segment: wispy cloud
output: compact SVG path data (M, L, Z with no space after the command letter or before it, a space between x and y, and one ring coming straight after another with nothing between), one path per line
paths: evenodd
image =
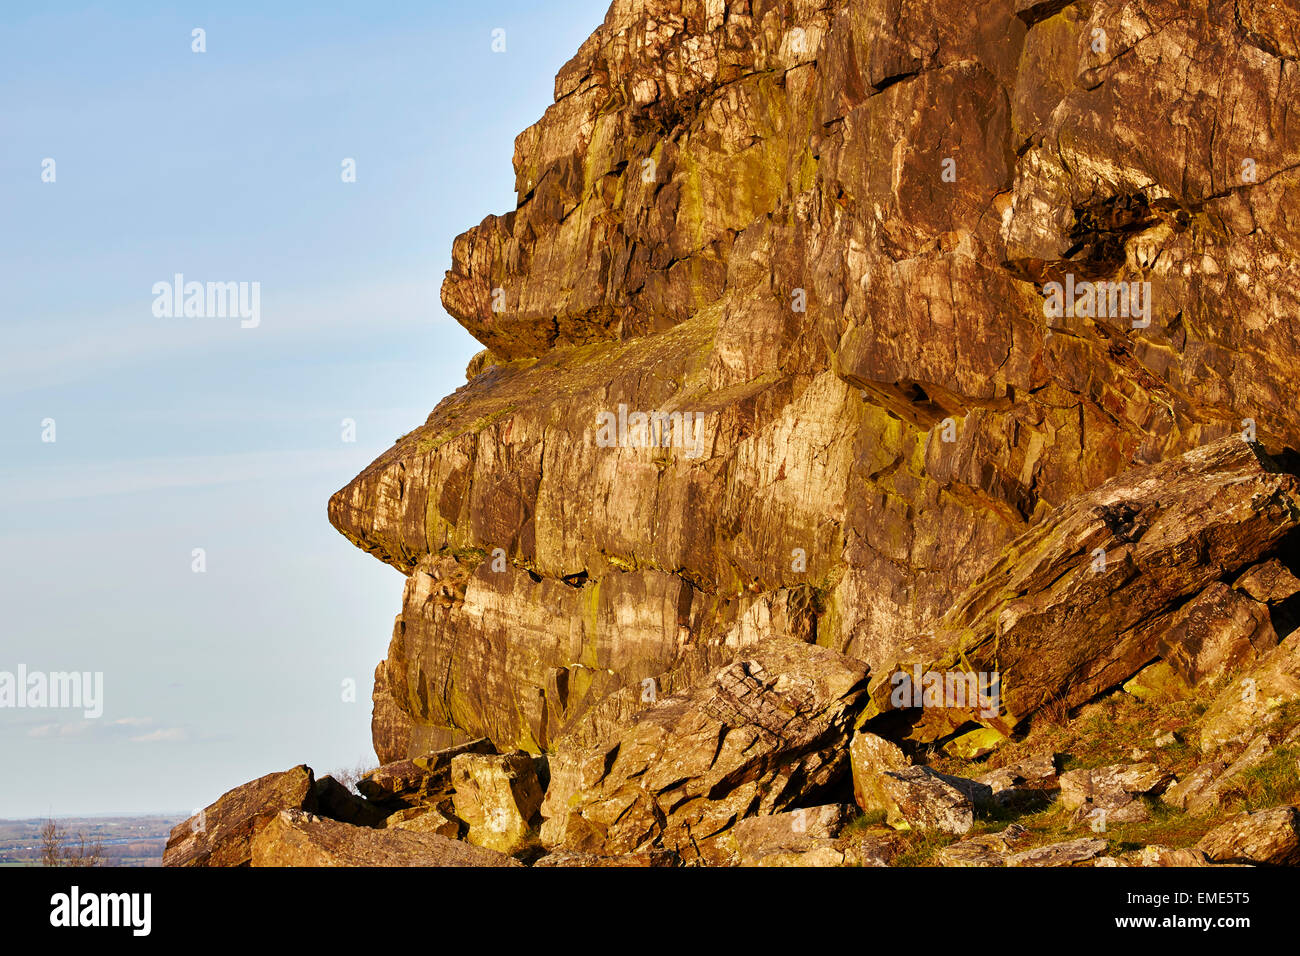
M183 741L188 737L182 728L170 728L153 731L149 733L128 738L131 742L137 743L176 742Z

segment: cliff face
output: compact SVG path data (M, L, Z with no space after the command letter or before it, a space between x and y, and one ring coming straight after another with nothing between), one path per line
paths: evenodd
M603 23L556 79L554 106L516 141L517 210L489 218L456 241L442 296L447 310L490 350L471 365L469 382L330 501L330 521L356 544L411 576L388 656L376 673L374 745L384 761L482 735L502 746L547 750L566 737L595 739L640 706L645 679L670 694L766 633L790 633L866 662L875 676L926 655L943 618L1013 542L1056 509L1130 467L1161 461L1246 429L1271 450L1300 447L1296 392L1288 380L1300 351L1297 282L1300 116L1289 107L1297 91L1297 7L1265 2L939 3L863 0L845 3L616 0ZM600 414L619 410L697 415L662 447L603 447ZM1085 281L1126 285L1050 317L1054 281L1077 299ZM1081 528L1068 551L1081 559L1093 548Z
M1300 6L1293 0L985 0L957 6L924 0L620 0L555 81L555 105L515 142L518 207L459 236L442 291L444 306L483 345L464 386L329 501L330 522L355 544L409 576L387 657L376 670L372 736L382 766L354 794L300 769L247 784L207 809L227 843L178 827L171 860L508 863L735 864L918 862L899 830L964 835L979 814L1024 814L1004 830L946 845L937 861L957 865L1072 865L1097 860L1115 826L1111 864L1300 863L1300 791L1285 771L1300 755L1300 480L1296 479L1300 166ZM1157 797L1186 824L1151 821ZM386 844L366 828L412 830Z

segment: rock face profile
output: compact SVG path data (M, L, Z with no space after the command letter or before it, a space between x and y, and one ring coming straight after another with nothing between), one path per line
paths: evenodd
M372 731L379 766L352 795L318 787L305 767L243 786L176 829L166 862L181 865L1163 865L1295 864L1300 710L1300 391L1300 112L1298 0L984 0L956 6L924 0L617 0L555 81L555 103L514 144L517 206L458 237L441 291L444 308L484 347L456 392L329 500L328 520L352 543L407 575L403 603L374 683Z

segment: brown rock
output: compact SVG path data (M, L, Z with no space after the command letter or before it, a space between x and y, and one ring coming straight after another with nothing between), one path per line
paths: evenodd
M383 809L356 795L330 775L326 775L315 782L315 812L324 817L359 826L382 827L387 815Z
M1018 824L1012 824L1000 832L970 837L944 847L935 856L940 865L958 867L999 867L1007 865L1007 858L1029 838L1026 828Z
M523 849L539 822L543 794L533 757L528 754L488 755L463 753L451 759L451 777L454 790L453 799L456 815L468 825L467 840L471 843L505 853L512 853Z
M655 850L617 856L601 856L593 854L573 853L547 854L531 864L535 867L578 867L623 868L674 867L680 865L680 861L676 854L669 851Z
M1278 644L1278 640L1266 605L1220 582L1214 582L1172 616L1159 641L1161 654L1187 684L1193 686L1229 675L1260 658Z
M864 698L866 672L859 664L824 648L778 637L746 650L745 659L717 671L688 694L660 699L606 749L598 780L568 796L564 838L567 849L617 855L657 844L684 852L748 816L775 813L830 786L848 773L847 738L854 717Z
M1268 865L1295 865L1300 862L1300 809L1294 806L1284 806L1262 811L1241 813L1204 836L1195 846L1214 862L1232 862Z
M952 657L924 669L946 671L961 662L962 669L1000 671L1003 715L988 721L972 710L939 710L934 733L968 719L979 719L1007 732L1050 698L1076 704L1129 677L1157 655L1160 613L1179 598L1198 591L1227 572L1253 561L1281 538L1300 518L1299 484L1240 438L1229 438L1160 464L1134 469L1057 510L1008 547L1003 559L953 608L934 637L934 645L951 647ZM889 706L889 686L875 685L881 706ZM1104 566L1095 552L1105 553Z
M1107 847L1106 840L1082 838L1074 840L1047 845L1015 853L1006 858L1006 865L1017 867L1040 866L1072 866L1085 865L1097 858Z
M1251 735L1278 720L1280 707L1300 697L1300 631L1293 633L1261 660L1231 682L1215 699L1202 717L1200 723L1200 744L1203 751L1213 751L1232 741Z
M255 834L281 810L314 810L316 797L315 783L311 769L304 764L286 771L269 774L231 790L199 813L173 828L163 855L163 866L201 866L228 867L249 866L252 856L252 841Z
M487 739L479 739L429 754L383 765L360 779L356 787L369 802L391 811L437 803L450 795L452 787L451 778L451 764L455 757L464 754L493 754L495 749Z
M252 845L252 865L260 867L325 867L496 866L519 866L519 862L499 853L433 834L399 829L375 829L353 826L300 811L286 810L277 814L254 837Z
M1284 565L1278 559L1271 559L1247 569L1234 583L1233 587L1245 592L1257 601L1268 603L1277 603L1300 592L1300 580Z
M452 811L451 802L445 800L444 805L407 808L387 817L384 826L389 829L400 829L420 833L432 833L450 839L459 839L463 837L467 827Z
M958 785L958 779L941 774L928 767L910 767L899 771L885 771L879 776L878 789L881 799L886 804L888 825L902 829L937 830L942 832L960 834L968 832L973 824L975 804L970 791ZM984 787L990 798L992 791Z
M855 734L850 744L850 756L855 802L864 813L888 809L887 800L880 790L881 778L885 771L902 771L911 763L896 745L876 735L864 731Z

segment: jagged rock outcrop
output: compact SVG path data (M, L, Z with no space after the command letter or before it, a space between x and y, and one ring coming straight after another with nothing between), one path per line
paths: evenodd
M697 855L699 843L722 832L748 815L775 813L817 795L848 774L846 741L866 693L866 673L859 664L830 650L779 637L747 649L743 659L720 669L687 695L663 698L637 716L621 735L601 748L576 755L583 768L558 786L555 776L542 811L551 825L542 831L542 841L574 851L633 853L657 844L687 856ZM556 759L563 761L567 750L561 746Z
M1193 15L1171 0L1048 5L983 2L958 12L929 2L725 3L720 0L621 0L556 80L556 104L515 143L518 207L457 239L442 298L449 312L491 350L462 389L330 501L330 520L352 541L411 576L387 659L377 672L374 727L380 759L393 760L480 735L507 749L547 750L566 737L596 743L638 709L645 681L671 695L735 656L735 646L772 632L802 635L867 662L878 678L921 653L946 614L1044 515L1136 465L1155 464L1244 429L1274 451L1297 446L1296 401L1287 372L1299 350L1295 225L1281 214L1300 184L1300 135L1283 103L1294 85L1286 18L1222 0L1202 0ZM1056 318L1044 315L1051 285L1070 281L1131 283L1144 315L1112 315L1094 299ZM626 419L638 412L693 413L653 447ZM601 412L619 421L610 448L597 439ZM1100 665L1079 698L1128 664ZM1172 140L1146 132L1172 120L1181 134Z
M546 785L533 846L535 792L516 793L500 845L542 865L748 864L883 865L913 858L905 835L882 828L780 836L806 809L855 801L890 826L947 832L949 865L1145 865L1142 854L1107 855L1107 839L1005 831L961 839L979 813L1038 809L1053 801L1120 827L1144 818L1156 798L1215 827L1229 802L1294 799L1251 781L1291 753L1300 698L1300 401L1293 382L1300 344L1300 152L1298 0L984 0L958 7L929 0L614 0L605 19L556 78L554 105L515 141L516 209L488 217L455 241L442 304L486 348L469 363L468 382L329 500L329 520L349 541L408 575L400 613L375 678L372 732L381 767L360 788L393 831L483 832L473 781L452 766L528 759L455 754L538 754ZM1000 758L1040 725L1070 726L1091 701L1124 699L1145 706L1126 750L1058 768L1055 748ZM1289 853L1222 848L1266 842L1254 817L1197 849L1156 846L1150 860L1226 863ZM331 814L361 811L332 792ZM966 760L956 774L926 764ZM1271 809L1270 835L1290 825Z

